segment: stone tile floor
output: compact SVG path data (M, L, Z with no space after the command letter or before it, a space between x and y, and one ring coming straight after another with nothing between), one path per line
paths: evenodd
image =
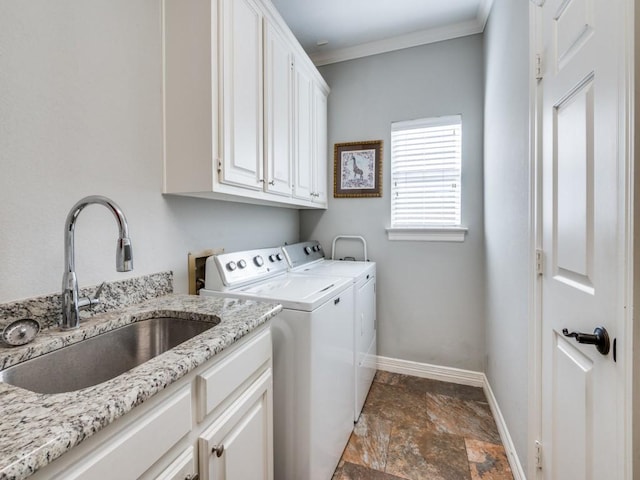
M481 388L467 386L398 374L378 371L364 406L363 411L334 474L333 480L513 480L505 451L487 401Z

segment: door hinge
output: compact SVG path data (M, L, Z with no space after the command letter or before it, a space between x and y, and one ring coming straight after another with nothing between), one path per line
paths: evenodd
M220 175L222 172L222 164L221 160L218 160L217 164L219 165L217 167L217 171Z
M536 274L539 275L543 275L544 271L544 252L540 249L536 250Z
M542 71L543 63L542 54L538 53L537 53L535 57L535 76L536 80L541 80L543 79L543 75Z
M540 470L542 469L542 446L540 441L536 439L535 444L535 460L536 468Z

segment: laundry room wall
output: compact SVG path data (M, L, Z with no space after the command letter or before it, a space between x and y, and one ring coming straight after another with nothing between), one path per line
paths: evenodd
M368 140L384 140L383 174L383 194L381 198L337 199L330 194L328 211L301 211L301 239L318 239L329 252L333 237L339 234L363 235L367 239L370 258L378 263L378 353L382 356L474 370L482 370L484 353L484 254L482 164L483 133L483 42L480 34L324 66L319 69L331 88L328 111L330 157L335 143ZM464 243L388 241L385 229L390 223L390 122L461 113L463 120L462 222L469 230ZM332 161L328 178L333 178Z
M0 6L0 302L9 301L59 291L63 270L63 228L67 213L77 200L92 193L111 197L122 207L128 219L134 252L134 272L116 273L114 257L117 227L109 211L99 206L90 206L79 215L76 232L76 266L81 287L166 270L174 270L176 292L187 291L187 252L220 246L230 251L298 241L299 217L297 210L162 196L162 128L160 2L156 0L92 0L31 1L3 0Z
M485 141L484 159L485 177L486 287L487 308L486 321L486 374L499 404L523 467L527 467L527 423L529 370L528 365L529 312L532 299L529 294L533 275L531 271L531 253L534 246L531 240L530 192L531 178L529 142L530 127L529 106L530 79L529 64L529 2L514 2L510 0L495 0L485 32Z

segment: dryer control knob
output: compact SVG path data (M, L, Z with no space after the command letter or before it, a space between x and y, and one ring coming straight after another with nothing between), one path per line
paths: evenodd
M305 254L309 255L311 252L311 247L307 246L303 248L305 249L304 250Z
M282 261L283 259L283 255L280 253L279 252L276 256L276 257L278 261Z
M233 261L231 261L226 264L226 267L228 271L232 271L236 270L237 267L235 262Z
M240 269L244 269L247 265L246 261L242 259L238 261L238 266Z
M261 267L264 263L263 257L259 255L257 255L253 259L256 266Z
M275 254L270 254L268 258L269 258L270 262L274 262L278 259L277 258Z
M314 245L312 249L313 249L314 252L318 252L319 251L319 247L318 245Z

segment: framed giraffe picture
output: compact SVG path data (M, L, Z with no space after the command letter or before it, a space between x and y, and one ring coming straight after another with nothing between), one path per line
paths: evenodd
M367 141L343 143L337 143L334 147L334 198L343 198L382 197L382 166L383 140L374 141Z

